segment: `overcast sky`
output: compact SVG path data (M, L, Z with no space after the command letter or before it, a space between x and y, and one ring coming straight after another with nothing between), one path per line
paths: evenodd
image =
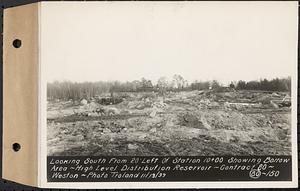
M190 82L194 80L208 80L215 79L225 83L234 80L248 80L290 76L296 67L297 57L297 2L43 2L41 13L41 60L46 72L47 79L50 83L55 80L88 81L112 80L131 81L144 77L155 82L161 76L171 77L175 74L180 74Z

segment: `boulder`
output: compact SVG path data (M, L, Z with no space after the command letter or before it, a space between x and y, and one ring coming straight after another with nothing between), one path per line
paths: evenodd
M273 108L278 109L279 107L277 104L272 101L270 101L270 105L271 104Z
M81 105L87 105L88 103L89 102L85 99L82 99L80 102Z
M104 109L106 114L111 115L115 115L120 114L120 110L116 109L118 108L111 107L106 108Z
M107 128L105 128L104 130L103 128L103 133L111 133L111 130Z
M155 117L157 112L155 111L157 110L153 110L150 114L150 117L154 118Z
M151 134L152 133L155 133L157 131L156 128L154 128L150 129Z

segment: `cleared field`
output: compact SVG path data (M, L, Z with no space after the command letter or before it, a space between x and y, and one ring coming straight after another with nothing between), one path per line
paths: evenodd
M291 153L291 144L290 140L291 130L291 114L289 106L281 105L280 101L288 94L277 92L237 91L217 92L208 90L206 91L194 91L168 92L163 96L156 93L122 93L122 101L112 105L102 105L96 100L91 100L84 102L60 101L59 100L48 102L47 142L48 146L48 155L62 156L83 155L138 155L142 156L153 155L170 155L287 155Z

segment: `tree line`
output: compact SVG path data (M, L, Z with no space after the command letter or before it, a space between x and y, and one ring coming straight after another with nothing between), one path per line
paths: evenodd
M272 91L291 91L291 78L289 77L287 78L280 78L282 79L277 78L270 80L265 79L258 81L252 81L246 82L241 80L237 82L234 86L239 90L253 90Z
M216 80L208 81L195 81L189 84L181 75L175 74L171 80L170 80L165 77L160 77L156 83L154 83L150 80L143 78L140 80L135 80L131 82L109 81L87 82L81 82L83 83L66 81L61 82L57 81L47 84L47 99L50 100L56 99L71 100L78 100L83 98L88 99L104 93L110 93L112 97L114 92L143 92L152 91L159 92L163 94L167 91L183 91L196 90L217 89L225 87ZM232 82L226 87L239 90L252 90L275 91L290 91L291 87L291 77L287 78L277 78L270 80L265 79L258 81L251 81L247 82L241 80L237 82Z

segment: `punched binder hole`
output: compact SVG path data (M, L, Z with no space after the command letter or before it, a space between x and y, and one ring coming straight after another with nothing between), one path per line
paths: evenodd
M16 152L17 152L21 149L21 145L18 143L14 143L12 146L13 150Z
M13 42L13 46L16 48L20 48L22 44L21 40L19 39L15 39Z

